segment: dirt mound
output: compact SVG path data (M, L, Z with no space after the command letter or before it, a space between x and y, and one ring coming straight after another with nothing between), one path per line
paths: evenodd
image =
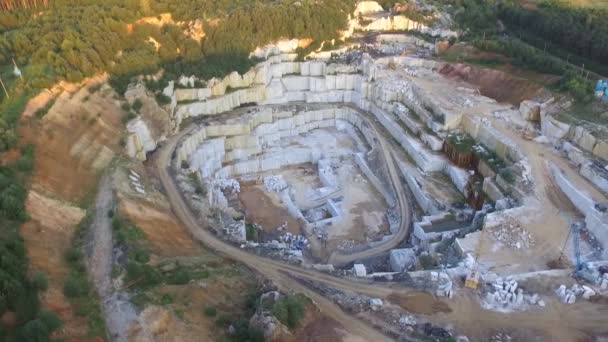
M481 94L494 99L499 102L504 102L513 104L518 106L523 100L531 98L543 88L540 85L521 78L514 77L504 72L496 70L483 68L465 64L445 64L440 71L440 73L450 78L456 79L470 83L478 87Z
M412 313L428 315L439 313L448 313L452 311L448 304L436 298L432 295L426 292L412 292L405 295L400 295L395 293L391 294L386 298L390 301L397 304L407 311Z

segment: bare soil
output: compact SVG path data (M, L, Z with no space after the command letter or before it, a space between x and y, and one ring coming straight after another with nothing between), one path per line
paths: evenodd
M287 227L284 231L290 232L294 234L300 234L302 223L292 216L289 213L277 200L272 198L263 190L262 186L257 185L255 186L246 186L242 187L239 196L241 203L245 209L245 213L246 222L257 224L262 227L265 232L270 233L277 233L276 228L287 222Z
M439 313L447 313L451 312L450 307L444 302L439 300L427 292L418 291L420 292L412 292L405 294L399 294L395 293L391 294L387 297L388 300L400 306L407 311L413 313L418 314L429 315Z
M478 86L481 94L494 99L500 102L506 102L517 106L522 101L532 97L541 90L542 86L522 78L518 78L501 71L474 66L466 64L447 64L438 72L450 78L466 82Z
M200 246L178 222L167 206L159 200L163 195L149 191L146 198L130 196L122 188L118 193L120 213L141 229L146 236L146 240L151 252L151 263L156 264L172 261L185 265L194 264L204 264L204 268L210 273L209 277L183 285L161 285L151 290L151 295L157 298L167 295L174 299L172 303L161 306L149 304L141 314L137 324L131 327L129 340L134 341L209 341L221 340L226 331L215 323L216 317L209 317L204 314L206 307L215 307L219 315L228 315L232 320L244 314L246 300L257 284L256 276L243 265L219 256ZM141 172L142 180L148 178Z
M43 195L34 191L30 191L26 203L27 212L32 218L21 227L21 234L24 239L30 265L30 271L34 272L39 271L44 272L48 278L48 289L41 296L43 306L57 314L63 322L63 327L53 336L70 341L97 341L94 337L88 336L87 322L86 317L80 317L75 314L74 310L63 293L63 286L68 274L69 270L64 260L65 253L71 245L72 236L76 226L84 216L85 212L81 209Z

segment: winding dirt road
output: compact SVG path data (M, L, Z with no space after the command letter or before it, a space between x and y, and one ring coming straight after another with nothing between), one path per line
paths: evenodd
M359 336L366 341L387 341L392 340L379 332L367 323L344 312L334 303L293 279L290 274L311 281L320 283L331 288L387 299L394 303L398 302L406 310L427 315L432 321L451 325L474 340L482 340L487 339L488 334L499 329L507 331L532 331L553 341L572 341L593 334L608 334L608 306L581 302L574 305L565 305L549 297L548 306L544 309L525 312L500 313L483 309L480 305L477 292L459 291L458 295L447 303L434 298L428 294L393 283L384 284L341 278L251 254L226 243L218 238L198 223L182 196L169 172L171 157L178 141L196 127L192 126L168 139L157 153L155 161L159 177L175 214L192 235L206 246L244 264L270 279L282 288L304 293L312 299L323 313L335 319L351 333ZM420 307L421 303L425 308L437 305L450 308L448 313L437 313L432 310L416 311L416 307ZM393 167L392 157L388 157L387 164ZM372 249L370 254L377 253L376 249Z
M347 331L368 341L390 341L390 339L361 321L346 314L336 305L327 299L297 282L286 274L290 272L295 273L315 281L322 281L322 275L316 272L253 255L237 248L227 244L199 225L181 195L168 171L172 154L179 139L193 130L196 127L192 126L167 140L159 152L156 162L159 177L175 214L194 237L208 247L244 264L277 283L282 289L289 289L304 293L313 300L323 313L335 319L342 324ZM332 283L341 287L347 281L340 281L336 278L325 275L329 281L329 285L333 287Z

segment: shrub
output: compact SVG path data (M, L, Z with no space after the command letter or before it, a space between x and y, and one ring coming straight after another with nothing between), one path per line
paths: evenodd
M68 277L64 285L63 291L66 296L72 298L81 296L86 295L89 291L89 286L87 281L84 275L72 272Z
M64 257L66 261L70 264L74 264L79 263L82 261L83 257L82 253L78 248L72 247L74 248L71 248L67 251L66 252Z
M53 312L46 310L41 310L38 315L39 318L50 331L53 331L61 327L62 323L62 322L57 315Z
M232 323L232 325L234 328L234 333L232 337L236 341L262 342L265 340L263 332L257 329L250 327L248 321L244 319L240 319Z
M170 294L164 294L161 296L160 303L162 305L169 305L173 303L174 301L174 297Z
M204 311L205 315L209 317L215 317L217 314L217 309L215 307L211 306L207 306Z
M189 270L185 267L178 265L178 266L174 272L167 278L167 282L168 284L177 285L182 285L186 284L192 279L192 275Z
M141 263L145 263L149 262L150 259L149 252L140 248L138 248L133 251L133 259L138 262Z
M32 283L34 287L38 290L42 291L46 291L48 288L48 280L47 275L41 272L37 272L33 275L32 279Z
M227 327L230 325L231 321L230 317L228 315L221 313L223 314L218 315L215 321L216 325L223 328Z
M138 287L143 288L149 288L157 285L161 283L162 278L159 272L153 267L149 265L138 263L133 261L129 261L126 266L127 276L127 281L135 283Z
M246 240L251 241L256 241L258 237L258 232L256 226L253 224L247 223L246 226Z
M96 84L88 88L88 92L92 94L100 90L103 84L101 83L97 84Z
M418 260L420 264L421 268L426 270L435 268L437 266L436 261L432 256L428 255L420 255L418 259Z
M295 295L289 295L281 299L274 304L272 310L273 315L281 322L286 325L291 329L295 328L303 317L305 312L306 304L310 301L307 297L301 294Z
M133 111L129 111L124 117L123 115L122 122L125 124L134 119L137 117L137 113L136 115Z
M125 93L131 81L131 76L129 75L113 75L109 80L108 82L120 96L124 96Z
M47 341L50 333L50 329L45 325L43 321L39 319L35 319L26 323L21 327L17 331L17 341Z
M171 97L168 96L162 93L160 93L155 96L157 101L160 105L163 105L170 104L172 100Z
M129 112L131 109L131 105L127 102L125 102L121 104L121 108L126 112Z
M139 113L143 105L142 101L138 98L139 99L135 99L132 105L132 109L136 112Z

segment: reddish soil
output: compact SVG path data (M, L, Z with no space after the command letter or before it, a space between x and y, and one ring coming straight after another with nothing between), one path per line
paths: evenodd
M70 341L95 341L95 338L88 336L86 317L80 317L76 316L69 302L63 293L63 285L68 274L69 270L64 260L65 251L71 246L72 236L76 226L85 214L82 210L53 200L31 191L26 202L27 211L32 219L21 227L21 234L24 239L30 264L30 271L42 271L48 276L49 286L41 298L44 307L58 314L63 322L63 327L53 336Z
M300 234L300 224L297 219L291 216L286 209L276 203L261 189L255 186L247 186L240 189L239 197L246 211L246 221L258 224L263 228L265 232L272 233L277 233L276 228L287 222L288 226L286 231L296 234Z
M407 311L417 314L429 315L437 313L448 313L452 311L448 305L427 292L412 292L405 295L392 294L387 297L388 300L400 306Z
M523 100L531 98L542 89L541 85L535 83L521 78L514 77L502 71L473 66L466 64L445 64L440 73L450 78L470 83L478 87L481 94L494 99L499 102L504 102L518 105Z
M160 207L156 204L139 199L133 199L119 194L120 200L120 212L145 233L147 241L150 243L152 252L162 257L189 256L194 256L200 253L200 247L191 238L182 226L178 224L173 215L165 208Z

